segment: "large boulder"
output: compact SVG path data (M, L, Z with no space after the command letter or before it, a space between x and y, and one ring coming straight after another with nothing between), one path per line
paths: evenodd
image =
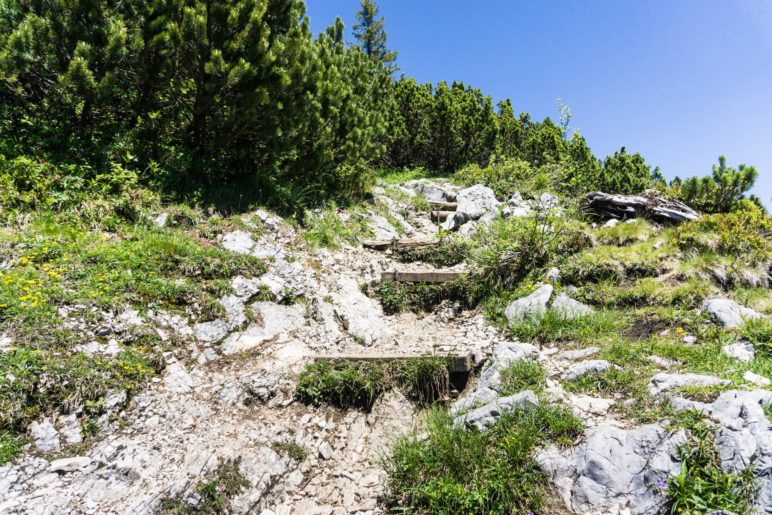
M531 391L525 391L511 396L499 398L479 408L470 411L455 418L453 423L455 427L473 427L481 431L492 425L505 413L513 411L517 409L526 409L538 406L539 402L535 394Z
M485 186L480 185L476 185L459 191L457 197L457 212L466 214L470 219L475 220L479 219L492 210L497 209L500 204L496 199L493 190Z
M452 185L433 182L425 179L418 179L406 182L402 187L414 191L428 200L435 202L456 202L458 188Z
M543 284L528 296L515 300L508 305L505 311L505 315L510 324L525 320L537 321L543 317L547 310L547 305L553 293L553 286L550 284Z
M641 217L661 223L680 223L685 221L696 220L700 218L699 214L681 201L666 198L649 193L638 195L621 195L598 192L592 192L587 195L587 205L596 217L602 220L611 219L625 219Z
M719 396L713 404L712 419L719 421L720 427L715 436L722 462L723 469L727 471L736 471L752 466L760 487L757 504L760 513L772 513L772 425L764 412L764 406L772 402L772 392L764 390L756 391L728 391Z
M745 341L740 341L735 343L727 345L722 348L723 353L728 356L742 362L751 362L755 357L755 347L751 342Z
M764 318L764 315L749 308L745 307L730 299L721 298L706 299L705 306L706 311L712 316L725 328L736 328L746 321Z
M627 508L634 514L659 514L666 497L657 485L673 474L677 473L680 466L675 453L677 445L685 441L684 431L673 434L661 424L653 424L631 429L623 429L606 422L588 430L585 441L573 449L567 450L552 445L537 454L536 459L541 469L549 476L568 506L577 512L615 512L621 508Z
M562 318L566 320L570 320L591 315L595 312L592 308L567 296L566 294L561 292L562 293L558 293L551 307L552 311L556 313Z

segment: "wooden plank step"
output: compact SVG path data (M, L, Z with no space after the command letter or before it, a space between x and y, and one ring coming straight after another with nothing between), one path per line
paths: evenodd
M390 249L398 250L439 246L441 242L440 240L416 240L404 239L400 240L396 239L390 240L366 240L362 242L362 246L369 249L383 251Z
M425 271L400 271L382 272L381 277L381 281L388 281L414 283L439 283L452 282L469 273L468 271L427 270Z
M439 211L431 211L431 220L435 222L443 222L455 214L455 211L450 211L443 210Z
M429 201L429 205L436 210L443 211L457 211L457 203L451 202L433 201Z
M350 354L340 354L320 355L315 357L315 359L337 360L344 361L366 361L377 362L403 360L419 358L436 357L445 357L441 356L428 354L384 353L372 353L368 354L360 353L352 353ZM474 361L471 354L463 355L450 355L451 360L447 370L452 373L457 372L469 372L473 370L474 366Z

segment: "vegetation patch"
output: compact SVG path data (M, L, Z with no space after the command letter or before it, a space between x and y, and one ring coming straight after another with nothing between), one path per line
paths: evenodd
M230 513L232 499L243 491L251 486L250 482L244 477L240 470L241 457L234 459L226 459L220 458L219 464L210 481L200 483L195 488L195 503L191 503L186 500L178 498L168 498L162 499L156 512L158 515L217 514Z
M300 462L304 461L308 454L307 449L301 445L295 442L274 442L272 448L278 453L286 456L295 461Z
M354 408L369 411L380 394L392 388L398 388L410 398L422 404L427 404L446 399L450 389L448 367L451 358L439 357L424 357L418 358L376 361L317 360L306 366L299 377L295 392L296 399L319 406L323 403L331 404L344 409Z
M419 262L428 263L438 268L454 266L466 260L468 251L466 242L455 239L443 239L437 246L425 246L395 249L394 254L397 260L404 263Z
M91 401L97 401L111 390L118 389L131 391L141 386L151 376L157 373L162 366L162 361L158 350L147 348L130 349L111 357L88 356L79 353L63 356L58 353L20 348L0 353L0 431L5 432L10 436L22 433L28 424L42 414L58 409L68 412L87 405Z
M512 395L529 389L538 395L541 394L546 386L546 375L541 365L537 361L523 360L518 360L511 364L501 372L501 376L502 388L501 392L502 396Z
M372 230L369 225L367 217L361 209L353 209L344 214L338 212L338 208L332 203L323 208L307 214L304 219L305 230L303 235L307 242L313 246L329 248L338 248L344 244L356 244L362 239L372 234Z
M443 301L450 300L461 301L466 307L473 307L482 299L483 287L476 277L463 277L455 281L443 283L403 283L396 281L387 281L381 282L376 291L376 295L387 314L397 313L401 311L424 312L430 311Z
M695 416L687 427L688 441L677 448L677 455L681 462L681 471L667 482L668 507L671 513L705 513L724 510L733 513L752 513L758 489L754 476L754 469L752 465L739 472L725 472L721 466L721 457L715 442L715 427Z
M534 461L534 454L537 447L551 441L564 444L572 442L582 431L581 423L566 408L540 406L504 414L497 423L483 432L455 427L450 416L444 410L436 409L428 412L426 427L422 437L411 436L400 439L383 464L389 476L385 501L392 511L414 513L522 513L539 510L547 504L548 480Z

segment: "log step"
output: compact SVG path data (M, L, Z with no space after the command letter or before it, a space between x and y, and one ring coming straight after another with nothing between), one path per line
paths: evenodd
M337 354L316 356L315 359L321 359L341 361L358 361L385 362L420 358L437 357L443 357L429 354L373 353L369 354L353 353L351 354ZM474 360L471 354L455 355L450 356L451 360L447 370L451 373L461 372L468 373L474 369Z
M451 202L433 201L429 201L429 205L436 210L443 211L457 211L457 203Z
M381 281L387 281L413 283L441 283L452 282L469 273L468 271L454 271L429 270L425 271L400 271L382 272L381 277Z
M388 249L399 250L440 246L440 240L413 240L405 239L403 240L393 239L391 240L366 240L362 242L362 246L369 249L381 251L390 250Z

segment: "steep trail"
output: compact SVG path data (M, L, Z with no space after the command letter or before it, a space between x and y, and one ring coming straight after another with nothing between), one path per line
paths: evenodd
M164 376L135 397L112 423L106 416L101 438L83 454L91 463L68 473L52 472L46 458L27 457L0 473L0 490L8 492L0 502L0 513L153 513L161 499L194 496L197 484L215 470L220 459L241 457L240 469L252 486L233 499L232 508L235 512L298 513L333 513L380 512L377 502L385 481L379 461L396 437L413 429L418 419L414 405L398 392L389 392L377 401L371 413L308 406L293 401L293 388L302 366L319 354L375 352L415 354L483 351L491 348L500 339L479 314L465 313L456 316L401 314L385 316L377 302L360 292L360 285L377 281L381 271L398 266L388 255L355 247L335 251L307 249L293 229L274 216L266 215L267 229L253 239L253 233L225 235L224 247L271 258L271 269L261 282L305 297L304 302L291 305L252 300L256 285L235 277L233 284L237 294L226 300L228 334L217 338L215 324L190 326L183 321L160 317L140 323L158 325L186 340L188 345L168 355ZM308 457L299 463L276 451L277 444L295 442L308 451ZM254 321L244 324L242 312L252 308ZM431 237L414 229L412 236Z

